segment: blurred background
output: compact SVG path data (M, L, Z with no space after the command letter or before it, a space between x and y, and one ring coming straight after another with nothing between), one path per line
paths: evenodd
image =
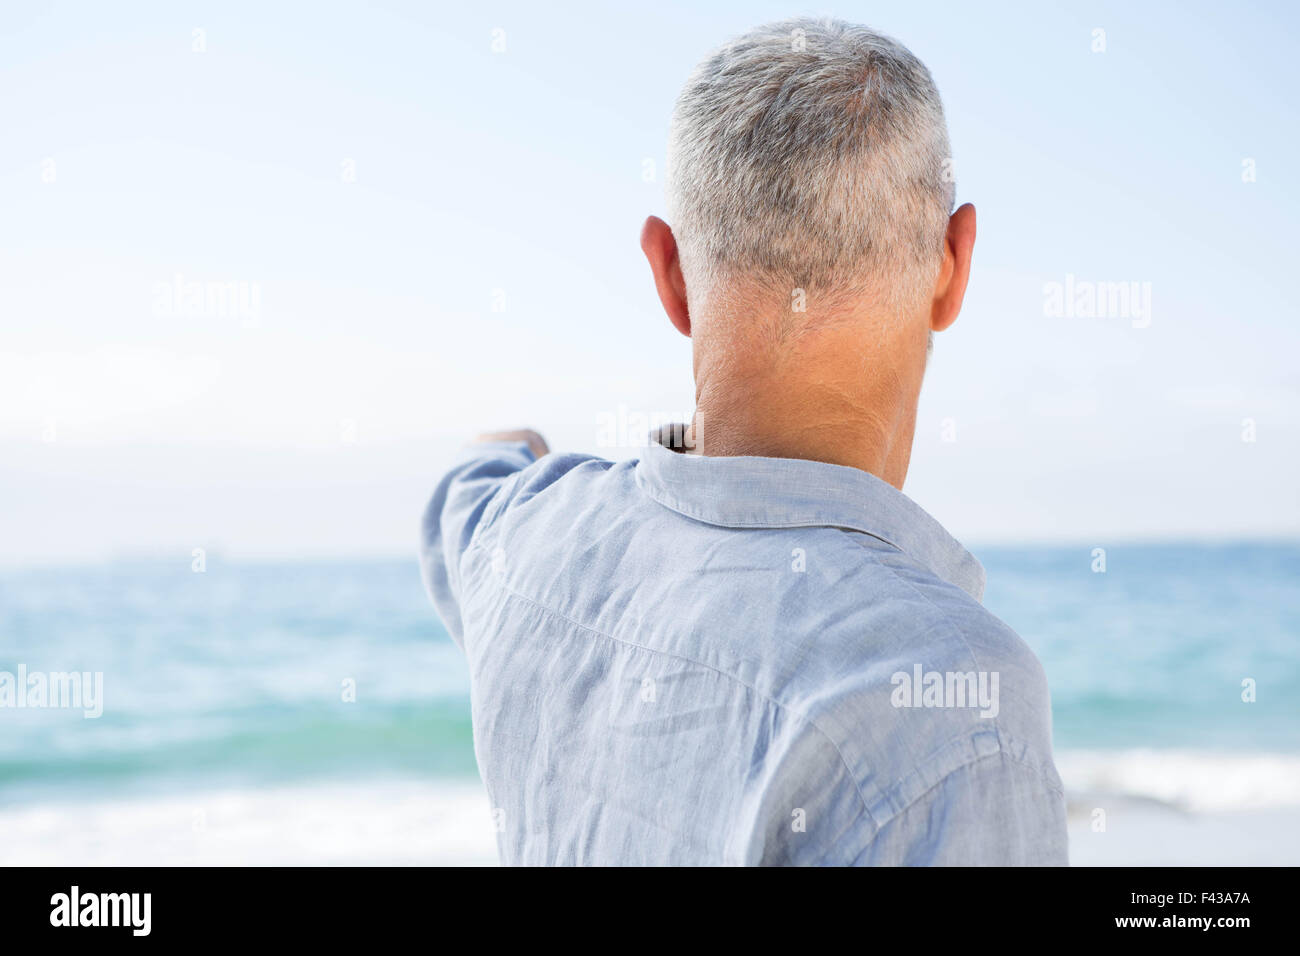
M961 320L935 340L906 491L976 553L988 570L987 606L1016 629L1043 660L1052 690L1056 756L1071 799L1071 856L1075 863L1300 863L1300 371L1291 271L1297 213L1297 12L1289 5L879 3L822 10L763 3L600 5L365 3L276 7L250 3L138 3L119 10L88 2L24 5L0 16L0 863L494 863L490 812L474 768L466 667L423 595L413 554L420 508L462 440L478 431L529 425L559 449L632 457L651 426L691 416L690 350L661 314L636 239L644 216L663 213L664 148L672 103L691 66L715 45L762 21L810 12L863 21L900 39L930 66L948 109L958 196L980 210L974 274ZM102 711L4 706L3 675L102 672Z

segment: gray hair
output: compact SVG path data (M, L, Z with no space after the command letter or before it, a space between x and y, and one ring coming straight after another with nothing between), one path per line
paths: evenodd
M689 293L704 296L719 282L734 278L771 290L869 293L894 308L923 292L937 274L954 194L947 133L940 98L927 67L902 45L865 27L831 19L797 18L760 26L707 57L694 70L676 102L668 153L668 206Z

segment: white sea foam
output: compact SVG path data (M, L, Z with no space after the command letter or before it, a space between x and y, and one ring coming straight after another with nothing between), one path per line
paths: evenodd
M228 789L108 799L90 796L0 808L0 865L141 865L412 864L493 865L496 861L495 837L487 793L476 781L397 780L362 784L337 782L258 789ZM1300 757L1280 754L1231 754L1191 751L1063 751L1055 755L1072 804L1071 859L1075 864L1294 864L1300 862ZM1094 830L1092 811L1106 809L1106 829Z
M0 808L0 865L416 865L420 864L491 865L496 863L495 835L486 791L475 782L400 781L377 784L328 784L267 789L234 789L115 800L75 800Z
M1224 811L1300 807L1300 755L1259 753L1227 753L1206 751L1133 749L1120 751L1060 751L1054 756L1068 794L1074 796L1103 794L1156 801L1187 811Z

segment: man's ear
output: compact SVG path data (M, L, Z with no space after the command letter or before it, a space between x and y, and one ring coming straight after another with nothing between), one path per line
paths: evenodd
M688 308L685 283L681 269L675 237L667 223L655 216L649 216L643 226L640 242L643 251L650 265L658 294L664 309L675 328L688 338L692 332Z
M960 312L968 282L976 230L976 216L975 207L968 203L958 208L950 218L945 239L944 260L936 283L931 309L930 326L933 331L942 331L952 325Z

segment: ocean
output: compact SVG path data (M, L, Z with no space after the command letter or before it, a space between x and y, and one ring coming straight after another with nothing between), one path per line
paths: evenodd
M169 561L122 560L89 566L0 571L0 672L102 673L102 716L87 719L77 708L0 707L0 863L492 863L495 855L490 813L477 778L472 747L467 666L426 601L414 560L238 564L210 554L200 574L184 555ZM989 574L984 604L1018 631L1044 662L1052 692L1055 751L1071 802L1072 860L1078 863L1300 862L1300 543L1108 545L1102 573L1092 547L976 548Z

